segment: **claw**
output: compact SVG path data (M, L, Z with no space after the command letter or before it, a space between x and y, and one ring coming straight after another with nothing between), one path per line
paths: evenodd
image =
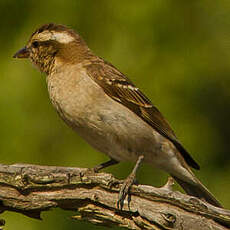
M135 176L132 172L126 179L123 183L119 192L119 194L117 204L117 208L122 210L122 209L124 205L124 201L126 197L129 193L131 187L134 183L135 179Z
M126 178L121 187L118 198L117 204L117 208L122 210L122 209L124 205L124 201L127 195L129 195L129 192L131 187L134 183L136 179L136 174L137 170L140 165L140 164L144 157L142 154L138 159L134 168L131 174ZM129 207L130 200L132 199L128 199L128 205Z

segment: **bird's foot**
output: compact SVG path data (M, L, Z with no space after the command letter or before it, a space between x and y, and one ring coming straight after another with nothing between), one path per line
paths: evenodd
M85 171L81 172L80 173L80 178L82 181L89 176L91 176L96 173L94 170L94 168L87 168Z
M119 162L113 159L110 159L109 161L102 163L98 165L91 169L95 173L99 172L100 170L113 165L119 163Z
M130 201L130 196L129 192L131 187L135 182L135 177L136 177L135 173L132 172L124 181L119 192L119 194L117 204L117 208L122 210L126 196L128 195L128 206Z
M119 162L113 159L110 159L109 161L102 163L92 168L88 168L83 172L81 172L80 177L82 178L87 175L91 175L97 173L101 170L112 165L119 163Z
M117 204L117 208L122 210L122 209L124 205L124 201L127 195L128 195L128 206L129 206L131 198L129 193L131 186L135 183L136 179L136 174L137 170L139 167L141 163L144 158L144 157L142 154L138 159L134 168L132 172L124 181L119 192L119 194Z

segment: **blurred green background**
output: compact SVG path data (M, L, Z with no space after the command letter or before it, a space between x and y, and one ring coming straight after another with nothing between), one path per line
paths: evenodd
M195 173L226 208L230 208L230 155L229 151L230 141L230 30L230 2L226 0L219 1L149 0L142 1L136 0L129 1L107 0L67 0L63 1L1 0L0 5L1 20L0 35L1 48L0 57L1 74L0 95L1 110L0 115L0 141L1 163L10 164L18 162L48 165L91 167L108 159L105 155L97 152L89 146L61 121L52 107L48 98L45 77L26 60L16 60L11 57L19 48L23 47L31 34L36 28L45 23L50 22L65 24L78 31L87 42L90 48L98 55L111 62L136 83L150 98L170 122L180 140L201 166L201 171ZM33 220L16 213L4 213L1 217L6 219L6 229L96 229L105 229L88 223L73 221L69 217L75 213L59 210L42 213L43 221ZM164 185L167 175L144 164L138 173L138 182L158 186ZM129 163L122 163L105 170L120 178L125 178L131 171L133 164Z

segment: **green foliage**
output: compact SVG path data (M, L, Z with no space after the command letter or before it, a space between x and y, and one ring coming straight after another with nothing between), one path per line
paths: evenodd
M162 112L172 125L180 140L188 150L201 165L201 171L196 173L203 183L210 189L226 208L230 208L230 199L229 195L230 183L230 156L229 152L230 128L229 120L230 114L230 16L230 5L228 1L206 1L158 0L150 1L80 0L76 1L72 0L59 1L1 0L0 5L1 23L0 34L1 49L0 58L1 75L0 94L0 102L1 106L0 119L1 124L0 141L1 163L9 164L19 162L38 164L88 167L92 167L108 158L90 147L62 122L52 107L49 101L45 81L45 76L39 73L28 61L12 59L12 55L20 48L24 46L30 35L35 29L44 23L51 22L66 24L78 31L97 55L101 56L112 63L128 76L150 97L152 101ZM7 229L40 229L103 229L88 224L71 221L64 212L57 211L52 214L43 214L44 222L34 221L20 215L10 213L2 215L7 219ZM162 185L166 180L166 175L147 166L143 166L139 173L139 182L155 185ZM133 165L129 163L122 163L107 170L121 178L125 178L130 172Z

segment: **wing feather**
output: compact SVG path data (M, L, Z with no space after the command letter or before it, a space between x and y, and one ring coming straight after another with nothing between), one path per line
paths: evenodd
M105 92L112 98L130 109L162 135L174 143L174 144L183 156L187 163L192 167L199 170L199 166L193 159L180 143L172 129L169 124L160 112L142 92L124 75L120 72L113 66L110 64L100 59L90 64L87 64L85 67L89 76L98 84L102 87Z

